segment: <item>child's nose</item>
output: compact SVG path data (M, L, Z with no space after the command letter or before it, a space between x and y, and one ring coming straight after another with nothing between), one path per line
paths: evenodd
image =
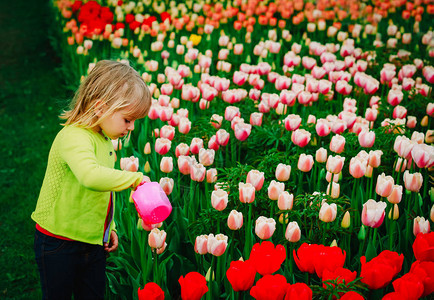
M128 130L130 131L134 130L134 121L133 121L129 123Z

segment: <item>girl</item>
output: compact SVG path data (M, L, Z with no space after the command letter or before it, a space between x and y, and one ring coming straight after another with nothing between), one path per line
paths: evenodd
M70 110L64 112L61 116L66 122L55 138L50 150L46 172L36 207L31 217L36 223L35 244L35 257L39 269L44 299L71 299L73 293L75 299L103 299L105 290L105 271L106 253L116 250L118 246L118 238L114 229L113 214L114 205L111 191L119 191L129 188L133 188L150 179L139 172L128 172L114 169L115 155L111 140L128 135L134 128L134 121L146 116L151 104L150 91L138 73L126 63L105 60L98 62L79 87L72 101Z

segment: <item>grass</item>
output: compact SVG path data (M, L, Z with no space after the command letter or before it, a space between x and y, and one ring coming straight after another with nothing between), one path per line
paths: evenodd
M35 225L30 216L35 207L46 166L49 149L52 141L60 126L57 116L66 103L65 99L71 96L58 69L60 62L51 47L48 39L50 22L49 1L35 0L37 1L0 1L0 38L3 42L0 54L0 128L1 132L0 145L0 182L1 186L0 207L0 227L3 234L0 240L0 264L2 268L0 275L0 299L37 299L41 297L37 267L34 259L33 244Z

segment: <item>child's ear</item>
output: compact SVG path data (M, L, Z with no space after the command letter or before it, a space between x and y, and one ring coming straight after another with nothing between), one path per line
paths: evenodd
M103 114L105 110L106 104L104 101L99 99L99 100L96 101L94 107L95 114L97 117L101 117Z

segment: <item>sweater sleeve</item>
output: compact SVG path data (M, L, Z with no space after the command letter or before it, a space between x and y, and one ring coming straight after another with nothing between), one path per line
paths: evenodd
M79 130L71 130L62 136L59 142L60 154L62 158L67 164L77 179L79 183L89 189L97 191L119 191L139 185L143 177L142 172L131 172L118 170L99 164L95 152L95 144L90 135L86 134Z

